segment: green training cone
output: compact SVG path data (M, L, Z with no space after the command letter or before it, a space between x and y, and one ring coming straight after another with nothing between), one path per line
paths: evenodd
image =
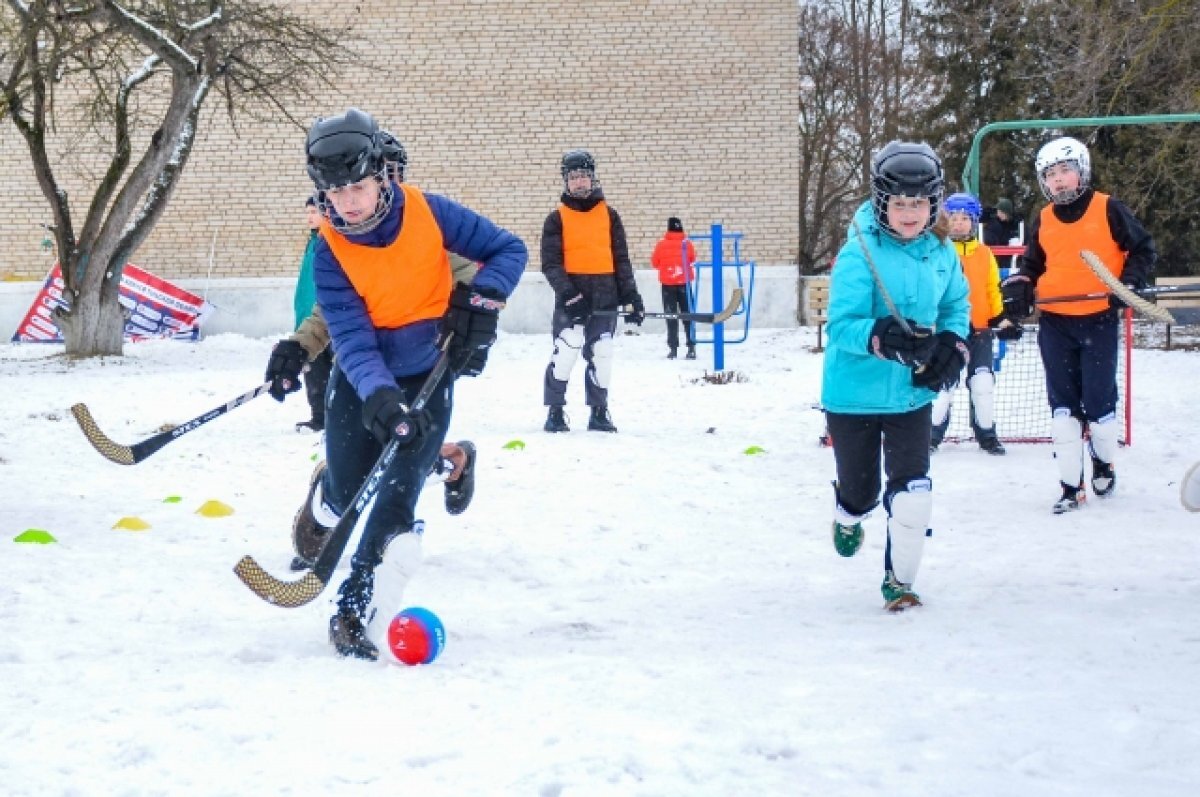
M57 542L56 538L46 530L30 528L15 537L13 542L22 543L30 543L47 544Z

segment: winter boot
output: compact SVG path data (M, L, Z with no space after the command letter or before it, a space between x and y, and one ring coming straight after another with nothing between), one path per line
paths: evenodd
M291 570L297 571L311 568L322 551L328 538L328 534L337 522L337 518L324 503L320 493L320 485L327 465L323 460L315 468L310 479L310 486L304 502L294 516L293 527L293 545L296 555L291 562ZM314 504L320 508L314 510ZM323 517L317 518L318 512Z
M832 533L834 545L838 554L843 557L853 557L861 547L864 539L864 531L860 521L849 525L844 525L834 520L832 526Z
M1082 483L1077 486L1073 486L1060 482L1063 490L1062 497L1053 505L1052 510L1054 514L1062 514L1080 509L1086 498L1086 493Z
M593 406L591 412L588 425L588 431L596 431L616 433L618 430L613 423L606 406Z
M330 641L339 655L373 661L378 660L379 652L375 644L368 639L362 619L352 609L340 608L330 621L329 634Z
M562 406L550 406L549 409L547 419L544 425L544 431L552 433L565 432L569 432L570 429Z
M885 571L885 576L881 586L881 592L885 600L884 608L890 612L900 612L910 607L922 605L918 595L912 590L910 585L899 582L891 571Z
M465 452L465 459L460 476L456 479L446 481L444 485L446 511L451 515L458 515L463 513L469 505L473 497L475 481L475 473L476 449L472 442L463 440L456 444Z
M1115 469L1111 463L1107 463L1093 456L1092 461L1093 468L1091 480L1092 490L1097 497L1106 498L1111 497L1115 489L1116 483Z
M981 449L990 455L999 456L1003 456L1007 453L1005 449L994 432L990 434L983 434L978 437L978 442Z
M696 354L695 345L693 344L687 346L686 359L691 360L696 360Z
M324 419L315 417L307 421L296 423L294 429L298 432L310 432L319 433L325 429Z
M669 348L667 359L673 360L677 358L677 347L673 346Z

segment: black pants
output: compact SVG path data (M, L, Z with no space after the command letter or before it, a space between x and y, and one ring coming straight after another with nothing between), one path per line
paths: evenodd
M374 505L366 519L361 540L351 560L352 569L373 568L378 564L388 541L397 534L409 531L414 520L416 504L426 478L437 458L449 424L453 403L453 374L449 371L426 405L431 421L428 432L411 446L400 451L383 475ZM383 446L363 425L362 402L341 370L335 366L332 373L327 405L325 438L327 466L322 487L325 500L340 515L345 512L382 451ZM404 393L406 403L414 399L427 374L397 378L396 384Z
M837 473L837 500L846 511L855 515L864 515L879 504L881 484L881 450L883 469L887 476L886 499L906 488L910 480L928 478L930 460L931 404L906 413L861 415L826 412L827 424L832 437Z
M683 313L689 312L687 285L662 285L661 290L663 310L668 313L676 312ZM673 351L678 348L679 342L678 329L680 322L676 320L666 320L668 347ZM693 324L689 322L683 322L687 345L692 348L695 344L693 333Z
M333 360L332 347L328 345L318 357L309 362L308 368L303 374L307 400L310 407L311 419L323 424L325 415L325 396L330 378Z
M1039 325L1038 342L1045 371L1048 403L1051 409L1066 408L1076 419L1096 421L1115 412L1118 396L1116 379L1119 343L1119 313L1112 310L1097 314L1075 317L1043 312Z

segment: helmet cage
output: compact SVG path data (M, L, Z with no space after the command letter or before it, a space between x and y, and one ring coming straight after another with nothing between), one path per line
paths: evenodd
M587 150L578 149L570 151L563 155L561 163L561 171L564 193L579 198L585 197L600 186L595 173L595 159ZM569 185L570 176L582 174L589 176L591 185L586 193L578 194L571 192Z
M886 145L873 159L871 169L872 194L874 215L879 226L890 236L899 239L899 234L891 227L887 213L888 198L892 196L930 199L929 215L924 229L929 229L936 222L944 187L944 175L941 161L927 144L919 143L909 143L893 141Z
M1062 137L1046 143L1039 151L1035 159L1035 168L1040 189L1047 200L1055 204L1069 204L1082 196L1090 186L1091 171L1089 151L1083 143L1071 137ZM1045 179L1046 170L1061 163L1066 163L1079 174L1079 185L1076 190L1053 194Z
M381 155L388 172L388 177L395 182L400 183L404 182L406 170L408 163L408 158L405 148L393 134L386 130L380 130L379 136L381 147Z

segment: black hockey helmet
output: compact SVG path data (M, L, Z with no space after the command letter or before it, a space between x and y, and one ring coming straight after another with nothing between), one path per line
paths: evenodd
M591 185L587 193L589 194L600 186L595 174L595 158L587 151L580 148L566 152L562 157L561 166L561 173L565 192L571 194L568 183L571 173L586 172L590 179Z
M896 141L892 141L876 153L871 162L871 179L874 211L877 222L888 234L895 234L887 219L887 201L889 196L897 196L930 199L930 210L927 228L933 225L936 220L944 187L944 173L941 161L928 144Z
M355 183L383 171L383 154L378 126L371 115L351 107L344 114L318 119L309 130L306 143L307 172L319 190L327 190Z
M379 135L382 158L389 171L389 175L396 183L404 182L408 159L406 150L394 134L389 131L381 129Z

